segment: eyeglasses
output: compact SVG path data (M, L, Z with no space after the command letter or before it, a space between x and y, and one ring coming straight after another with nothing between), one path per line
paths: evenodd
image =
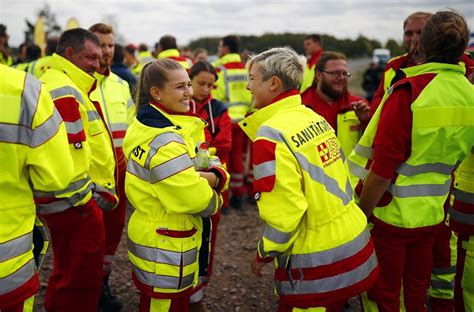
M340 77L340 76L348 78L351 77L351 73L349 72L330 71L323 71L321 72L326 73L336 78Z

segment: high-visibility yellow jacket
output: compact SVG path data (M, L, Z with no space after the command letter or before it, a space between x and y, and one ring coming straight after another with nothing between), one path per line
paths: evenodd
M270 261L275 257L275 268L276 289L281 302L297 307L313 307L355 295L369 288L375 280L378 270L377 260L367 226L366 217L355 203L349 181L347 168L340 146L333 130L326 120L302 104L298 90L287 92L285 97L255 112L243 120L239 124L253 142L253 161L254 185L260 217L264 222L263 234L258 243L258 260L263 261Z
M139 108L136 118L128 129L124 142L124 152L128 162L125 184L125 190L129 201L135 209L130 219L128 227L128 254L133 267L133 278L140 291L149 295L167 298L190 294L198 276L198 253L201 243L202 222L201 217L207 217L217 212L221 202L220 197L199 174L193 167L193 160L196 154L197 147L204 136L203 128L205 123L202 119L186 115L169 114L151 103Z
M122 163L123 159L122 145L124 137L129 124L133 121L135 114L135 106L130 94L128 83L109 70L107 74L103 75L96 72L94 76L97 80L97 87L91 94L91 99L99 102L109 131L113 139L113 144L116 151L117 161Z
M428 63L403 69L408 79L402 80L393 87L384 97L379 107L360 140L349 157L349 165L353 187L364 181L373 158L373 144L382 109L390 93L398 87L406 83L412 83L410 79L415 79L417 75L430 74L435 75L411 104L412 117L411 154L406 161L400 164L396 171L396 178L389 186L388 191L392 197L388 203L374 209L373 216L384 223L397 227L410 229L436 225L443 221L445 214L443 207L451 186L451 174L459 162L464 159L473 146L474 138L474 87L464 76L464 68L460 65Z
M96 107L100 108L99 104L94 105L88 94L96 87L96 79L59 55L54 54L52 58L51 67L41 78L50 92L54 102L66 125L69 143L69 149L74 160L74 177L73 182L61 192L53 194L44 194L44 198L53 196L62 199L41 205L40 212L45 214L63 211L73 206L85 204L92 196L92 190L101 188L101 192L107 192L113 197L115 193L115 182L114 178L115 162L111 139L106 127ZM103 209L113 209L101 202L101 198L96 196L98 192L94 192L94 198Z
M28 72L35 76L35 77L40 78L51 66L52 57L53 56L49 55L40 58L30 63L30 64L28 68Z
M180 56L180 53L178 49L167 49L169 50L164 50L160 52L157 56L158 59L165 58L169 58L175 60L187 70L189 70L191 66L190 62L185 58Z
M70 182L73 176L73 162L69 152L65 126L46 89L36 78L24 72L0 64L0 104L1 108L0 121L0 196L2 203L0 207L0 310L14 300L22 301L31 296L38 290L39 286L33 254L33 229L36 213L34 197L40 192L53 192L65 188Z
M150 51L140 51L142 52L138 52L138 59L140 63L140 64L144 65L154 60L156 60L155 59Z
M449 209L449 225L456 232L467 235L474 235L474 154L470 153L463 161L455 172L453 196L452 195L454 201Z
M240 55L236 53L231 53L223 56L213 64L216 69L219 77L215 83L215 87L212 91L212 95L214 98L223 102L228 106L228 113L233 123L238 122L244 118L247 113L251 111L251 93L246 88L248 81L248 75L244 64L241 63Z
M11 66L13 63L12 57L7 54L1 51L0 52L0 64L6 65L7 66Z

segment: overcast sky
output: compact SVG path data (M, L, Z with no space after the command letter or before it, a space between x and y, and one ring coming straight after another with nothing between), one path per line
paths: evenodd
M195 39L205 36L222 36L232 33L244 35L260 35L266 33L278 33L289 32L329 34L341 38L355 38L360 34L384 42L389 38L400 40L402 36L402 24L405 17L413 11L420 10L435 12L449 7L461 12L466 18L471 29L474 27L474 0L449 1L427 0L410 1L406 0L388 1L375 0L369 1L359 0L246 0L126 0L0 0L0 22L7 25L10 36L10 46L17 46L23 41L26 28L25 19L35 23L38 11L48 2L60 26L64 27L69 18L75 17L83 28L87 28L95 22L116 20L116 31L125 37L126 43L139 43L143 42L153 45L163 34L173 34L178 40L178 45L184 45Z

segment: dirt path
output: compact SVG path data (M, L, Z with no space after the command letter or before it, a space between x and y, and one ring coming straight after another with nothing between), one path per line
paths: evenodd
M273 293L273 267L270 263L264 269L264 277L260 279L256 278L250 271L249 260L255 255L256 243L261 233L261 227L256 206L252 205L247 205L242 213L231 210L229 215L224 215L219 225L214 272L212 279L207 289L204 301L210 310L215 312L226 311L275 311L277 307L277 298ZM131 280L131 267L127 258L126 235L125 230L116 257L110 283L115 293L124 305L123 311L137 311L139 296L137 291ZM36 300L35 311L41 311L44 294L48 276L52 268L51 252L49 251L42 269L40 276L42 287Z

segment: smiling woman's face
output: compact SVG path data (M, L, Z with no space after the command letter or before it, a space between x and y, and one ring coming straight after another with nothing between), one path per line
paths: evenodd
M174 113L184 113L189 111L190 107L189 102L193 95L193 91L189 77L187 73L184 69L178 69L176 70L169 71L168 76L168 80L162 88L152 87L157 89L159 98L159 102L163 105L170 111Z

